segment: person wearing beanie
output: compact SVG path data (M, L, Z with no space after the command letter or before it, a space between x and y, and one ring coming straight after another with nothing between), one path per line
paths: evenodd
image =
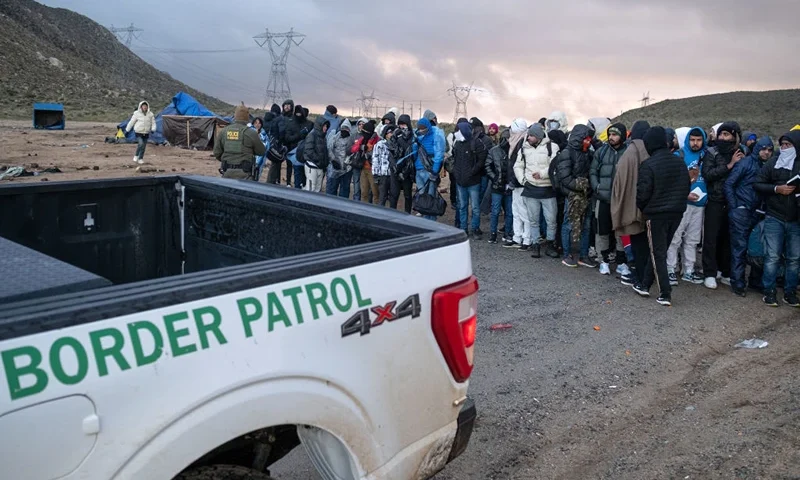
M626 286L643 283L641 277L650 255L650 251L643 216L636 203L637 185L640 166L649 156L642 140L650 125L645 121L636 121L631 129L630 139L626 150L619 160L613 182L611 194L611 216L615 234L621 238L629 236L634 259L634 268L631 276L622 276L621 281Z
M794 307L800 306L796 293L798 282L798 267L800 267L800 207L797 200L798 189L794 186L788 185L788 181L800 173L800 161L797 161L797 150L800 146L800 131L792 130L779 138L780 155L769 160L759 173L755 186L756 191L765 198L766 208L766 216L763 226L765 256L762 280L764 295L763 301L767 306L778 307L776 283L780 263L785 257L784 302L788 305Z
M296 150L299 144L314 129L314 124L308 120L305 110L301 105L294 105L294 115L291 120L286 123L286 128L283 143L287 150L286 156L291 165L291 169L287 166L287 184L291 184L293 175L294 177L293 188L302 189L306 186L305 170L304 165L297 160L296 154Z
M502 209L505 217L504 235L513 232L513 199L507 176L510 160L510 139L511 133L509 129L505 129L499 136L499 144L491 149L487 157L485 166L486 176L490 179L491 185L490 235L489 243L497 244L499 217Z
M607 128L605 134L607 141L595 152L590 169L590 182L595 202L595 217L597 228L595 241L596 249L601 255L602 260L599 269L601 275L611 275L610 265L611 243L613 237L616 241L616 258L617 267L616 272L621 276L629 276L630 272L623 246L622 241L615 237L611 215L611 193L618 162L627 149L626 139L627 135L627 127L621 123L614 123Z
M540 238L540 219L543 213L547 225L546 236L546 255L552 258L558 258L558 251L556 246L557 204L555 193L548 172L551 161L559 155L558 147L551 144L542 126L535 122L528 129L526 139L514 160L514 172L517 182L522 185L522 196L524 209L521 213L526 216L530 225L528 238L523 238L523 250L530 249L533 258L541 258Z
M458 125L458 131L453 149L454 168L453 175L458 195L458 202L461 228L465 231L470 238L480 239L482 235L480 224L481 219L480 210L481 199L480 194L482 180L485 176L485 168L488 150L483 142L475 135L474 128L470 123L463 122ZM469 212L471 206L472 216L470 223L469 219Z
M389 208L397 209L397 200L399 197L399 187L396 176L397 164L398 159L393 157L389 143L397 126L390 124L383 125L381 138L374 147L371 164L372 164L372 174L375 182L378 188L378 197L375 204L385 207L388 200L390 202Z
M344 118L338 115L338 110L336 106L332 105L328 105L323 115L322 116L329 122L330 126L326 138L329 143L335 134L339 131L339 126Z
M702 175L706 182L708 191L708 202L706 206L703 242L703 270L705 277L704 285L710 289L717 289L717 272L721 272L721 284L730 285L731 254L729 233L730 229L729 220L729 209L724 191L724 184L734 166L745 157L744 148L741 144L741 129L737 122L723 122L716 130L716 143L704 160L702 168Z
M443 133L428 120L424 115L417 123L416 138L412 153L415 161L417 192L425 190L430 195L434 196L438 194L437 189L439 178L444 161L445 141ZM423 217L430 220L436 220L435 216L424 215Z
M495 146L499 144L500 139L499 126L495 123L491 123L488 128L487 135Z
M150 133L156 133L157 126L155 117L149 107L149 103L145 101L141 101L138 106L137 110L133 114L126 127L126 134L133 130L137 139L137 148L133 159L134 163L143 164L145 152Z
M404 209L406 213L411 214L413 203L413 186L415 178L414 161L411 155L413 149L414 139L413 125L410 116L406 114L399 115L397 123L398 129L394 131L390 144L395 158L397 162L397 175L399 186L399 190L402 191L404 198Z
M565 217L562 229L563 265L573 268L580 266L595 268L599 265L589 257L589 249L591 225L592 221L590 204L591 190L589 175L592 159L592 153L590 149L592 137L590 129L584 125L576 125L570 133L566 150L560 152L557 158L557 171L558 185L566 196L565 205Z
M705 208L708 200L706 183L700 172L700 168L707 153L706 146L706 133L701 127L694 127L689 129L683 141L681 153L692 183L690 187L691 191L687 198L687 207L680 224L673 238L667 253L667 268L671 285L675 286L679 284L677 274L679 250L683 259L682 280L687 283L700 284L704 283L704 277L696 270L695 266L697 259L697 247L702 237Z
M328 154L328 144L327 135L330 125L327 119L323 116L318 116L314 124L314 128L307 136L303 145L304 170L306 179L304 190L319 193L322 191L323 179L325 172L329 166L330 160Z
M255 157L265 155L266 148L258 133L247 125L249 121L249 111L243 103L235 108L234 123L225 127L215 138L213 154L216 159L221 162L221 170L223 178L248 180L254 178Z
M528 126L526 120L522 118L517 118L512 123L510 128L509 149L509 157L508 168L506 174L509 186L512 190L513 231L505 231L503 247L508 248L521 248L526 243L530 249L530 223L522 194L524 186L517 181L514 168L517 156L523 145L527 137ZM529 240L525 243L525 239Z
M661 305L670 306L672 301L671 293L672 289L667 270L667 251L686 209L686 200L689 194L691 182L685 163L671 152L667 142L665 128L656 125L647 131L643 139L649 158L642 163L637 182L636 204L645 216L651 255L650 262L646 263L642 278L642 284L634 285L634 289L640 296L650 296L649 292L655 282L660 294L657 301Z
M757 134L753 132L745 131L742 135L742 139L744 144L747 148L747 154L752 153L754 147L758 140Z
M327 146L330 162L327 169L326 194L336 196L343 198L349 198L353 172L349 159L352 138L351 131L352 126L348 119L344 118L339 126L339 131L335 133L329 141Z
M361 133L354 143L351 149L351 154L358 154L358 160L354 160L353 165L354 170L358 166L360 169L360 201L367 203L377 202L379 195L378 188L373 176L371 159L373 154L374 147L380 139L375 133L376 127L376 121L370 120L361 126Z

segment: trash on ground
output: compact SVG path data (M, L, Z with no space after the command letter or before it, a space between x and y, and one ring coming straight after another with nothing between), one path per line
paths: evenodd
M20 177L34 176L34 173L27 171L24 167L20 166L13 166L9 168L4 172L0 175L0 180L7 178Z
M497 323L499 324L494 324L490 326L490 330L493 331L505 330L513 328L511 327L513 326L509 323Z
M692 405L685 407L685 410L688 411L693 411L697 408L694 406L690 406Z
M769 344L768 342L763 340L754 338L754 339L745 340L735 345L736 348L755 349L761 349L766 348Z
M601 329L602 328L598 325L596 325L592 328L596 331L600 331Z

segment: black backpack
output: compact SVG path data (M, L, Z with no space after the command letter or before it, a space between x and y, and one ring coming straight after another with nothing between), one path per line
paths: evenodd
M296 158L299 163L303 164L307 163L304 157L304 150L306 139L302 139L297 145L296 150Z

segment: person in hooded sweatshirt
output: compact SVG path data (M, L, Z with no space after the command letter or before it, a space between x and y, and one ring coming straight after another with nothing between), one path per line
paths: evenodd
M546 255L552 258L558 258L558 251L556 245L556 225L557 203L554 190L548 173L550 164L559 154L558 146L551 144L540 124L535 123L528 128L527 137L515 159L514 172L517 180L523 187L522 197L530 224L531 250L532 258L541 258L541 246L538 238L540 233L540 217L543 213L547 227L545 236L547 244Z
M450 198L450 204L456 214L454 216L454 224L455 228L461 228L459 210L457 189L455 185L455 181L453 175L454 162L453 155L453 147L456 141L456 135L458 132L458 125L462 123L467 123L470 121L461 116L456 122L454 131L446 135L446 149L444 167L447 174L450 175L450 186L449 190Z
M499 143L490 150L486 160L485 169L486 175L490 181L492 201L490 217L490 234L489 243L497 244L500 211L504 210L505 220L504 233L513 232L513 204L512 189L509 184L508 177L510 146L509 140L511 135L510 129L506 129L499 135Z
M422 191L434 196L438 194L437 187L444 160L445 142L444 133L433 125L426 115L417 121L416 140L413 147L412 155L415 161L417 192ZM424 215L423 217L430 220L436 221L436 216Z
M560 111L553 111L550 115L546 120L545 130L548 134L553 131L558 130L562 131L565 135L569 135L569 126L567 118L564 112ZM562 149L563 152L565 149Z
M398 109L393 106L381 119L381 121L377 128L376 132L379 137L383 138L383 129L388 125L396 125L397 115Z
M646 263L641 285L634 285L634 289L640 296L650 296L649 291L655 282L660 292L657 302L662 305L670 306L672 301L671 292L672 287L669 280L666 261L667 251L686 209L686 200L689 194L691 181L684 161L670 151L664 128L657 126L649 129L643 139L649 158L642 163L639 169L636 200L637 206L645 216L652 261Z
M275 127L279 133L279 141L286 149L287 154L286 156L288 160L288 152L293 150L287 146L286 137L286 132L287 128L294 120L296 112L294 101L291 99L286 99L281 106L281 115L276 121ZM286 185L291 186L294 169L292 161L286 161Z
M480 228L480 205L481 199L480 195L481 183L484 176L486 159L488 155L488 150L482 140L474 135L473 128L469 123L460 123L458 127L458 131L453 149L454 167L453 173L458 193L460 224L468 236L480 239L482 232ZM472 213L471 223L469 221L469 214L470 206Z
M273 104L269 112L266 112L263 121L263 127L270 140L270 148L267 153L268 166L267 175L267 183L272 184L280 184L280 179L281 169L285 159L285 151L283 145L283 137L285 133L285 124L281 112L281 108L278 104Z
M371 120L363 125L361 135L356 141L351 149L351 154L361 153L364 162L361 166L360 190L360 201L367 203L377 202L379 195L378 188L373 176L371 160L374 147L380 139L375 133L376 125L375 121Z
M703 161L707 154L706 145L706 133L701 127L692 127L685 137L681 153L692 183L687 200L687 208L671 242L667 255L667 264L668 274L671 286L678 285L677 269L678 265L678 253L681 252L683 262L682 275L682 280L688 283L697 284L703 284L704 276L694 270L697 259L697 247L702 237L705 208L708 200L706 183L701 173Z
M721 272L721 282L726 285L730 285L731 252L729 234L729 206L725 198L724 187L725 182L734 166L745 157L744 148L740 145L741 139L741 129L737 122L725 122L717 128L715 147L710 150L703 163L702 174L707 184L709 198L706 207L704 225L703 248L703 271L705 276L704 285L710 289L717 289L717 271Z
M323 178L326 170L329 164L327 141L327 133L330 125L328 120L323 116L318 116L315 122L313 130L308 134L303 145L303 149L305 163L304 165L306 180L305 190L318 193L322 191Z
M372 159L372 173L379 190L378 199L376 204L385 207L388 200L390 208L396 209L399 196L399 187L396 176L398 158L395 158L390 147L390 142L395 130L397 129L396 125L386 124L382 129L383 134L381 139L374 147Z
M574 127L570 133L568 140L567 149L559 153L557 159L557 173L559 185L566 197L565 204L565 216L562 230L563 264L572 268L580 266L592 268L597 268L598 264L589 257L589 249L591 226L591 209L589 203L591 195L591 187L589 177L592 155L590 148L593 135L587 126L578 124Z
M621 282L625 285L630 286L643 283L642 276L646 264L650 257L650 251L643 216L636 203L637 185L640 165L649 157L643 141L644 135L650 127L648 122L640 120L634 123L631 130L627 149L618 162L611 193L611 215L615 233L622 239L629 236L634 258L635 268L630 276L623 276Z
M482 121L476 117L472 117L470 120L470 124L472 128L474 138L483 143L485 150L488 152L494 145L490 137L486 135L485 127ZM488 177L482 172L480 193L481 213L486 214L490 213L491 205L491 193L489 190L489 185L490 183Z
M361 201L361 173L364 165L355 163L351 165L353 170L353 201ZM350 148L352 149L353 145L364 135L364 127L369 121L367 118L363 117L358 119L356 125L356 134L351 136Z
M144 164L144 156L150 133L155 133L157 126L155 117L149 108L149 104L145 101L141 101L138 106L137 110L133 114L126 127L126 132L134 130L137 140L137 148L133 159L134 163Z
M513 231L504 231L505 237L503 248L519 248L529 250L531 243L530 221L522 194L524 189L522 184L518 182L514 169L516 159L527 137L528 126L526 120L522 118L517 118L512 123L510 128L509 149L509 168L507 172L508 183L512 191Z
M607 142L595 152L590 170L590 183L596 199L595 212L595 217L597 228L595 243L596 249L601 255L600 274L611 275L610 265L611 239L615 237L611 215L611 192L618 162L627 149L627 145L625 141L627 137L627 127L621 123L616 123L609 126L606 131ZM630 270L627 264L623 243L620 238L616 243L616 251L617 273L621 276L630 276Z
M390 148L397 164L397 170L396 174L399 188L397 193L398 197L394 200L390 199L395 205L399 204L399 194L401 190L404 197L404 211L409 214L412 213L413 197L413 186L415 178L414 160L412 154L413 150L414 138L413 126L409 115L403 114L398 118L397 125L398 127L390 140Z
M302 105L296 105L294 111L294 116L291 121L287 122L284 140L284 144L287 149L287 156L292 166L292 170L294 174L294 188L303 189L306 184L304 165L297 160L296 155L296 150L299 144L314 129L314 124L308 120ZM287 181L292 178L287 169Z
M743 142L747 149L747 153L752 153L756 144L758 141L758 136L753 132L745 131L742 135Z
M339 131L339 127L344 117L339 116L337 107L333 105L328 105L323 115L323 116L330 124L327 135L327 141L330 142L333 137Z
M776 282L781 256L785 257L784 302L793 307L800 307L796 292L800 262L800 208L798 204L797 187L786 184L800 173L800 164L797 160L797 149L800 145L800 131L791 131L779 138L780 153L778 157L770 159L760 172L755 185L755 190L766 198L766 216L763 226L765 257L762 280L764 289L764 302L767 306L778 307Z
M734 294L741 297L746 296L747 286L745 276L749 238L751 232L757 221L756 210L760 205L760 198L754 188L761 166L758 153L753 148L753 152L735 164L724 184L724 191L729 210L730 237L731 249L731 289ZM772 144L770 139L767 144Z
M349 162L351 142L351 125L348 119L344 118L339 127L339 131L335 133L328 143L328 149L330 162L326 173L327 177L326 190L326 194L337 196L344 198L349 198L350 192L350 186L353 174L352 167Z

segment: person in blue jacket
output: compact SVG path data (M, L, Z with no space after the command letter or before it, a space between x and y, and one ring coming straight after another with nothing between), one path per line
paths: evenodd
M427 118L423 117L418 121L416 135L417 138L413 148L413 158L415 159L417 191L422 191L425 187L430 195L436 195L440 172L444 161L445 143L444 136L439 134L439 129L433 126ZM425 215L425 218L436 221L436 217ZM420 148L424 149L426 155L420 155Z
M773 148L772 140L768 139L757 142L753 151L734 165L724 184L724 192L729 208L728 212L731 249L731 288L734 294L741 297L746 296L746 289L745 273L747 262L748 241L752 230L756 222L755 210L760 206L760 199L753 186L756 180L761 167L759 156L762 149Z

